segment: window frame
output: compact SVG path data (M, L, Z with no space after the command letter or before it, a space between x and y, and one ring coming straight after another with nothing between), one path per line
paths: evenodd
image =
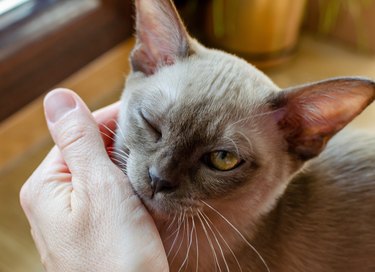
M17 32L26 25L31 24L40 16L52 8L58 9L60 1L50 4L46 10L40 9L26 18L22 19L19 23L13 24L7 29L0 32L0 122L56 85L60 82L105 52L130 36L132 31L131 1L117 0L100 0L98 6L93 9L83 12L70 21L55 27L52 31L40 33L44 29L36 29L34 33L21 33L25 42L18 48L10 53L5 52L12 44L7 31ZM74 3L74 0L60 0Z

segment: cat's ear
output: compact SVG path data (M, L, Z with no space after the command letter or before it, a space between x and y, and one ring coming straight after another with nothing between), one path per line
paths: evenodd
M147 75L154 74L157 69L162 66L174 64L177 59L188 56L190 52L189 43L189 36L171 0L135 0L136 10L136 44L131 55L131 63L133 71L140 71Z
M277 94L277 98L273 100L273 105L276 110L274 114L280 128L284 134L289 147L289 151L296 155L300 160L306 160L318 155L323 149L328 140L366 108L375 98L375 82L367 79L355 78L336 78L293 88L285 90Z

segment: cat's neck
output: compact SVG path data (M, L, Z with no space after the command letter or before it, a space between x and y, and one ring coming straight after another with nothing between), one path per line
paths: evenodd
M252 268L267 271L265 263L268 261L263 258L264 253L258 250L258 239L264 247L265 239L269 240L270 245L275 237L271 237L268 233L259 233L257 226L251 222L243 220L233 211L219 211L213 207L214 210L207 210L203 213L192 216L178 216L167 219L156 220L157 226L160 232L172 271L179 271L182 266L185 271L196 271L197 265L200 271L215 271L215 266L220 266L224 272L228 266L230 271L240 271L238 267L246 264ZM275 212L271 212L269 216L263 217L261 220L265 223L273 220ZM255 260L249 263L249 258ZM247 271L247 268L242 270Z

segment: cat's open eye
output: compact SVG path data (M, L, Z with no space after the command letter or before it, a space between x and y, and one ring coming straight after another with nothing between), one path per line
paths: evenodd
M222 171L227 171L235 169L237 167L243 162L240 157L236 154L228 151L220 150L221 151L216 151L209 153L205 156L205 161L207 165L217 170Z
M150 129L150 130L154 132L158 138L160 138L162 134L158 126L153 122L151 117L146 113L140 110L139 109L139 113L143 120Z

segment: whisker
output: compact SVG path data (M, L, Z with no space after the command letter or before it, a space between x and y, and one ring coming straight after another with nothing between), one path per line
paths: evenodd
M129 157L126 155L119 153L116 151L108 151L108 153L110 153L112 155L117 155L115 156L121 159L125 159L123 160L127 161Z
M178 248L177 249L171 261L170 265L172 265L173 262L177 256L181 248L185 238L186 221L186 211L184 211L183 215L183 219L182 224L183 222L183 227L181 241Z
M198 240L197 229L196 229L194 217L192 217L192 221L193 227L195 234L196 250L196 272L198 272L199 260L199 247ZM190 208L191 210L193 209L191 208Z
M115 157L110 157L112 161L113 160L121 164L127 165L125 163L125 162Z
M118 130L121 135L123 140L125 140L125 137L123 132L118 122L114 119L110 121L115 121L117 132ZM110 129L107 125L103 124L101 125L114 136L116 136L118 135L114 130ZM101 132L101 134L107 137L113 141L114 142L116 142L116 138L103 132ZM121 150L115 150L116 151L121 153L125 156L128 156L128 153L123 150L119 149ZM114 149L113 145L112 147L111 145L110 149L114 150ZM119 155L121 154L116 154Z
M198 211L202 216L203 220L207 223L206 224L211 232L212 233L217 245L218 245L219 249L220 252L226 268L227 270L228 271L229 271L229 267L224 254L223 250L219 241L215 233L211 227L209 223L205 217L207 217L208 216L203 213L205 212Z
M129 158L129 155L128 154L123 152L119 152L118 150L110 150L107 152L111 152L109 153L114 154L124 158Z
M107 134L104 132L100 131L100 135L101 134L105 136L111 140L114 141L116 140L111 136Z
M230 128L235 125L242 122L246 121L250 119L260 117L274 113L278 112L279 111L281 110L279 109L275 109L277 110L272 110L267 112L251 115L244 118L238 120L230 124L229 124L228 128Z
M114 153L118 153L116 154L124 156L128 157L129 156L128 152L125 151L120 149L118 150L113 147L112 146L112 150L110 149L109 148L110 152Z
M114 121L116 125L117 130L119 131L123 139L125 139L125 136L122 130L120 125L119 124L117 120L114 120Z
M182 263L178 272L182 271L180 270L186 265L185 269L188 265L188 259L192 243L192 240L193 228L191 228L190 235L189 237L189 219L187 216L187 232L188 246L186 255Z
M195 225L195 217L193 212L193 208L190 207L191 215L192 213L191 219L193 227L195 239L196 253L196 264L195 271L198 272L199 260L199 251L198 238L197 229Z
M225 244L229 250L232 256L233 256L238 267L241 272L243 271L241 266L234 252L228 243L220 232L215 225L211 220L208 215L207 215L203 213L206 217L206 218L211 224Z
M170 237L175 233L176 233L176 235L168 252L167 257L169 257L173 249L179 235L181 227L181 219L183 215L181 212L180 215L178 219L177 225L177 229L175 230L173 234L170 235L167 239Z
M169 231L173 224L176 219L177 215L178 214L174 213L174 216L170 224L168 225L167 230L168 231Z
M111 133L113 134L111 135L116 135L116 133L106 125L104 124L102 124L103 127ZM113 121L115 121L115 119L110 120Z
M253 152L254 151L253 146L250 140L244 133L240 131L236 131L236 133L240 134L248 143L251 151Z
M237 156L240 156L238 147L234 140L229 137L224 137L224 138L229 140L234 146L235 147Z
M120 152L116 150L109 150L108 153L112 154L110 155L115 155L116 157L124 159L126 161L128 160L129 156L127 153Z
M166 237L166 239L172 238L171 237L175 234L177 234L175 233L179 231L180 224L178 227L178 228L175 229L171 234Z
M124 167L125 170L127 166L126 165L124 162L115 158L111 157L110 159L115 162L116 162L115 165L116 165L121 169L123 170L122 166L123 167Z
M243 235L229 220L218 211L210 205L204 201L202 200L200 201L217 214L223 219L225 220L225 221L243 240L257 255L262 262L266 268L268 272L270 272L270 270L267 264L264 259L261 255L255 248Z
M206 228L199 212L198 211L197 216L201 224L205 234L210 247L213 254L213 255L215 262L215 271L217 271L216 267L217 268L221 271L221 268L219 264L215 249L214 248L211 238L210 238Z

